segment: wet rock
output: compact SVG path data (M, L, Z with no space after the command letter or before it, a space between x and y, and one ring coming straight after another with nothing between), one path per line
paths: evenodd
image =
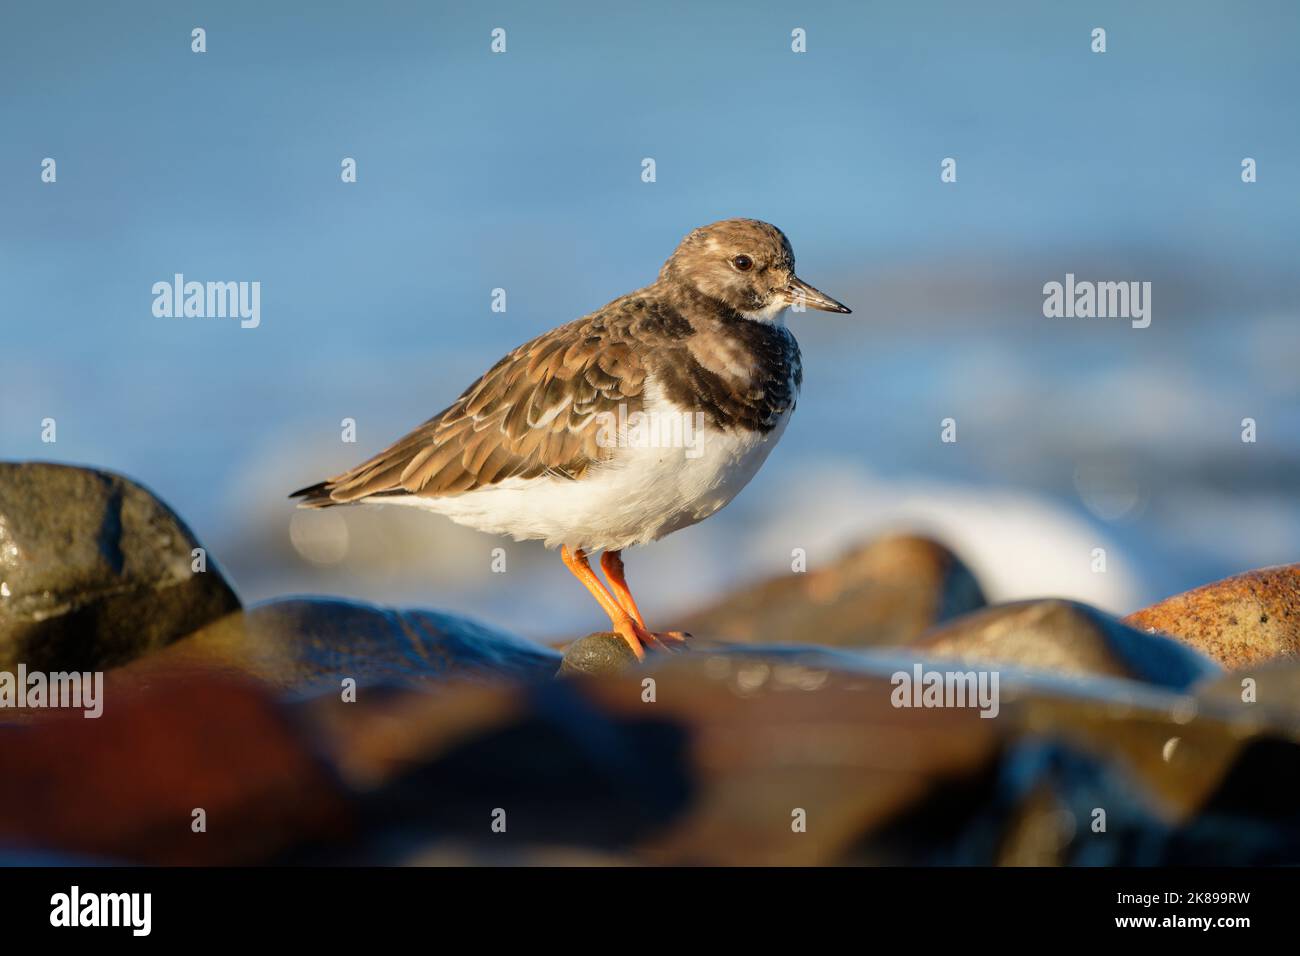
M837 646L903 645L937 623L985 606L985 598L975 577L950 550L930 539L903 534L877 539L824 566L801 573L784 574L733 593L718 604L688 616L680 625L695 636L753 643L808 643Z
M1017 742L1044 740L1083 756L1123 778L1128 802L1148 804L1169 821L1184 822L1192 819L1228 770L1245 742L1262 728L1258 723L1201 702L1190 694L1166 690L1142 683L1093 677L1060 678L1035 675L1024 677L1006 674L1002 694L1005 728ZM1081 789L1103 785L1100 781L1088 782L1092 772L1083 769L1068 786Z
M1197 697L1210 704L1222 707L1260 724L1289 730L1300 736L1300 660L1282 659L1244 666L1198 686Z
M1300 657L1300 563L1250 571L1176 595L1126 617L1123 621L1138 630L1159 632L1175 636L1230 668L1237 668L1272 659Z
M104 715L94 720L59 713L22 727L0 725L0 846L66 853L81 858L152 864L236 865L268 861L303 845L338 841L349 832L347 803L334 774L315 757L292 717L253 684L216 676L172 682L146 689L120 683L110 674L106 683Z
M633 672L568 680L451 682L432 694L425 685L360 695L354 704L331 692L281 707L244 677L170 672L164 682L139 681L137 663L110 673L104 718L43 717L23 728L0 727L0 844L39 854L167 863L397 863L570 861L723 865L1300 862L1300 827L1293 811L1300 749L1265 718L1136 681L1009 671L1002 676L998 714L988 719L969 706L897 707L891 673L914 662L942 667L909 651L723 647L650 657ZM189 830L193 807L207 808L207 834ZM1106 829L1094 829L1097 807L1106 809Z
M638 660L626 641L614 632L598 632L583 637L569 645L565 650L558 676L571 676L579 674L613 674L638 665Z
M1300 831L1294 811L1294 795L1300 783L1300 744L1274 737L1258 737L1242 742L1212 774L1200 774L1209 784L1190 811L1172 811L1151 795L1122 762L1055 742L1027 739L1017 741L999 763L994 781L981 793L966 794L975 812L966 817L957 834L924 860L944 865L1081 866L1288 865L1300 858Z
M987 720L968 707L895 708L892 698L896 654L874 651L721 648L651 658L634 673L537 684L524 700L503 687L465 687L440 695L406 694L354 708L323 698L305 705L309 723L320 728L341 777L357 795L368 827L361 862L394 862L397 845L452 846L469 856L526 859L539 849L610 853L636 863L734 865L955 862L974 863L1201 862L1300 859L1296 821L1261 807L1265 822L1251 826L1252 805L1239 785L1273 767L1287 780L1300 748L1268 746L1268 729L1180 694L1128 680L1007 673L998 716ZM1095 831L1093 809L1107 810L1107 830ZM489 827L497 808L505 813L500 833Z
M38 670L98 669L120 663L162 646L239 607L236 596L208 555L204 572L192 571L197 541L180 519L146 489L120 476L89 469L42 463L0 463L0 668L23 662Z
M699 653L648 656L648 671L534 685L525 701L498 687L459 688L442 695L405 694L355 710L325 697L305 705L344 781L360 794L364 818L417 843L444 842L516 854L538 846L624 852L640 863L810 863L834 860L864 825L908 804L929 779L977 765L994 754L995 728L969 711L900 712L891 707L887 679L851 673L843 685L786 660L760 661ZM813 822L804 831L791 829L797 807ZM495 807L505 811L504 832L489 829ZM646 673L655 675L655 699L647 701ZM760 686L753 678L756 667L770 675Z
M992 720L964 708L895 708L891 702L896 655L879 651L802 654L710 652L666 661L648 671L656 680L655 715L681 723L694 743L691 752L695 796L690 810L636 849L642 857L663 863L712 862L731 864L1090 862L1154 863L1176 858L1186 862L1300 859L1300 821L1273 813L1274 800L1259 792L1221 817L1224 792L1242 793L1241 784L1272 765L1281 783L1294 778L1300 747L1271 747L1269 728L1198 704L1188 696L1128 680L1005 673L999 712ZM637 713L642 673L581 686L602 712ZM1095 831L1093 809L1107 809L1107 830ZM794 811L804 810L805 832L792 829ZM1251 824L1256 807L1266 823Z
M1064 675L1095 675L1128 678L1182 691L1201 679L1218 675L1221 669L1198 652L1165 636L1140 632L1085 604L1059 599L1046 599L998 605L964 616L939 627L912 642L910 648L933 658L1012 666Z
M453 614L426 610L396 610L363 603L323 598L277 599L228 616L127 668L137 679L174 679L176 673L222 671L250 675L284 690L304 694L327 691L338 692L343 678L353 678L359 687L386 684L428 687L451 680L512 680L551 677L561 661L560 653Z

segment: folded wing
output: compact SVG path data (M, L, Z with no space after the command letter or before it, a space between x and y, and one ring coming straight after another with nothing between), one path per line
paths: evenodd
M489 486L511 478L578 477L617 450L599 439L608 433L608 420L602 413L618 416L622 404L626 415L641 409L646 375L633 341L598 321L584 319L550 331L508 354L447 408L371 459L338 476L294 493L306 507L321 507L395 495L447 496Z

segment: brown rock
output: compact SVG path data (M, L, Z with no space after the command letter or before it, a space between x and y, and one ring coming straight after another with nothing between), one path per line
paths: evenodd
M345 780L364 793L365 816L430 830L424 837L519 853L531 846L633 849L639 863L802 864L835 861L864 830L906 807L936 779L980 768L995 755L996 725L968 710L899 711L891 705L889 680L875 675L838 674L779 658L765 660L698 652L648 656L647 670L540 685L526 700L495 687L458 688L436 696L408 693L356 709L321 699L309 707ZM488 832L489 811L506 807L510 822L506 835ZM796 807L807 812L806 833L791 828ZM656 679L656 700L647 703L644 682L650 673Z
M1001 684L1001 714L986 720L970 709L895 709L887 668L855 673L828 660L825 667L787 655L701 653L667 660L650 671L657 683L656 715L679 721L689 732L696 787L692 806L669 827L638 844L638 853L661 864L714 863L729 865L931 862L923 853L926 842L943 853L959 838L989 846L990 864L1017 838L1024 851L1024 819L1041 811L1042 792L1030 790L1002 805L988 791L999 769L1027 749L1045 745L1094 761L1121 785L1106 805L1118 829L1124 802L1133 815L1143 814L1152 839L1157 819L1173 826L1195 826L1201 812L1263 727L1159 688L1079 677L1065 694L1055 680L1006 676ZM638 674L581 685L604 713L644 713ZM1150 851L1138 834L1116 834L1101 853L1132 862ZM1086 847L1092 821L1076 807L1075 839ZM1242 838L1211 818L1208 827L1230 846ZM792 832L792 810L806 811L807 832ZM1091 784L1089 779L1065 781L1077 800ZM989 816L972 813L985 800Z
M785 574L735 592L719 603L688 616L681 626L698 637L757 643L807 643L842 646L903 645L937 623L986 605L983 593L973 575L951 551L931 539L900 534L875 540L827 565L802 573Z
M1260 725L1191 698L1138 683L1076 678L1066 694L1053 678L1005 675L998 717L984 720L974 708L895 708L890 675L894 654L722 649L651 658L637 672L541 684L526 699L501 687L458 688L437 696L409 693L352 707L321 699L308 707L343 778L362 794L364 816L389 823L423 845L452 845L468 853L528 857L536 848L615 852L629 862L681 865L802 865L928 862L960 845L961 862L1157 861L1170 826L1194 828L1261 729ZM1267 853L1267 830L1247 841L1211 815L1195 860L1212 861L1228 841L1246 860ZM1101 804L1108 810L1112 833L1093 834L1088 811ZM507 808L508 832L488 834L489 809ZM646 700L646 678L654 678L654 700Z
M1166 633L1179 638L1230 668L1237 668L1272 659L1300 657L1300 563L1250 571L1176 595L1126 617L1123 621L1136 629Z
M94 670L120 663L162 646L239 607L239 601L209 556L204 571L192 571L196 539L178 517L149 491L123 477L95 470L45 463L0 463L0 669L22 663L35 670Z
M0 726L0 844L141 862L248 863L284 860L291 853L328 863L455 862L436 848L473 862L584 861L725 865L965 862L1296 862L1293 791L1299 749L1256 715L1137 682L1075 677L1066 691L1052 675L1004 674L998 715L985 720L974 707L895 707L896 652L725 648L651 657L635 672L570 681L450 683L433 695L420 688L362 695L352 704L331 693L293 706L292 720L261 691L222 675L139 682L135 665L111 673L103 719L45 715L22 729ZM1092 832L1090 812L1099 805L1107 810L1109 831ZM208 810L208 833L189 830L194 806ZM489 829L498 808L508 816L507 830ZM1173 829L1193 835L1179 844Z
M1010 666L1062 675L1090 675L1120 677L1144 681L1181 691L1202 679L1218 675L1219 669L1209 660L1179 642L1160 635L1142 633L1087 605L1058 598L1000 604L959 618L928 632L909 646L931 658Z

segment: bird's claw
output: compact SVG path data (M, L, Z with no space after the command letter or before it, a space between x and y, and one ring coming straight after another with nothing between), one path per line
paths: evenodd
M652 632L640 627L638 636L646 646L668 653L678 653L687 649L691 634L681 631Z

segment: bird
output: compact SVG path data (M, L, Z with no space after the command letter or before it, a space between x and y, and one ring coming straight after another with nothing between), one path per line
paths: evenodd
M847 314L852 310L797 277L791 244L781 229L761 220L734 217L694 229L681 240L652 283L515 348L467 388L453 403L369 459L341 474L291 493L302 508L319 508L358 504L393 504L425 509L481 531L558 547L564 564L591 594L639 662L648 649L679 651L690 635L649 629L627 583L622 552L695 524L727 505L754 476L786 429L803 382L800 350L784 319L789 308ZM597 552L608 587L589 563Z

